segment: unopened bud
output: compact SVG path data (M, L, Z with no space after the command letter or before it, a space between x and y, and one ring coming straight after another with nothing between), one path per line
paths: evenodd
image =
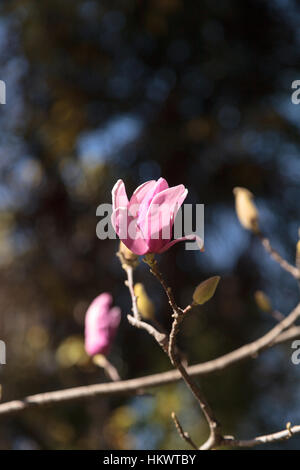
M254 196L248 189L240 187L234 187L233 191L235 198L236 213L240 223L245 228L254 232L255 233L259 232L258 216L258 212L256 207L253 201Z
M267 312L271 312L272 310L272 306L270 300L266 294L262 291L259 290L255 292L254 297L257 305L262 311Z
M101 354L97 354L92 357L92 362L99 367L105 368L107 361L104 355Z
M137 298L137 304L138 310L142 317L151 321L154 317L155 308L154 305L148 296L144 287L142 283L137 283L134 287L134 292Z
M128 249L125 244L121 241L120 240L119 250L117 254L121 262L123 268L126 269L127 266L134 268L138 265L138 256Z
M212 298L216 290L218 284L220 280L220 276L214 276L204 281L198 285L194 292L193 296L193 300L195 304L199 304L201 305L205 303Z

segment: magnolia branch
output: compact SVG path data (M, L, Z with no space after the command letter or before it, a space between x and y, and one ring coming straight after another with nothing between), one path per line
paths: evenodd
M241 440L235 439L231 436L225 436L219 441L219 446L223 446L235 448L251 448L263 444L274 443L290 439L295 435L300 433L300 425L292 426L289 422L284 430L270 434L254 437L256 438L245 440ZM198 450L196 445L187 432L183 430L182 426L177 417L174 411L171 415L178 433L181 438L190 445L193 449Z
M185 315L186 311L177 306L172 291L166 284L163 277L158 268L157 263L153 256L146 256L144 261L148 264L153 275L158 279L166 293L171 307L173 311L173 321L168 343L168 348L167 352L173 366L177 369L197 400L204 414L210 429L210 434L208 439L200 448L200 450L207 450L218 447L225 444L237 447L243 445L238 442L244 442L233 438L227 439L221 434L221 426L216 419L213 411L198 386L191 377L181 362L176 351L176 337L179 330L179 326ZM284 331L293 326L295 322L300 316L300 303L286 318L283 317L279 323L266 334L251 344L239 349L240 358L245 354L249 354L253 355L272 344ZM178 420L173 417L178 431L182 438L189 442L189 435L183 431ZM280 264L292 268L289 264L278 255ZM150 333L154 338L158 335L154 328L154 332ZM136 320L134 323L142 323ZM257 442L254 440L246 442ZM137 324L135 326L142 327ZM190 443L193 448L193 443Z
M125 264L122 265L127 274L127 279L126 284L130 292L132 303L132 309L133 315L128 315L127 317L130 324L140 329L144 329L152 336L168 355L172 364L180 373L183 379L194 395L198 402L205 416L211 430L212 442L215 443L217 439L216 431L219 427L211 408L197 385L189 375L179 358L176 352L175 339L179 324L184 314L183 310L178 307L176 303L171 289L167 287L162 275L160 272L156 261L152 255L145 255L145 261L150 267L151 272L156 276L164 289L168 298L173 311L173 317L174 319L171 333L169 338L147 322L142 321L138 309L136 296L134 291L133 272L133 268ZM181 426L178 423L177 428Z
M180 381L181 377L180 373L176 370L170 370L170 371L122 381L96 384L49 392L41 393L29 396L19 400L15 400L0 404L0 416L11 415L11 414L21 412L30 408L41 408L45 406L104 396L108 397L116 395L136 393L142 391ZM255 341L246 345L220 357L206 362L187 367L187 371L190 376L204 376L219 371L223 370L232 365L248 358L254 358L265 348L261 348L257 341ZM271 347L300 337L300 326L294 326L282 333L267 347ZM256 348L253 347L256 343Z
M202 450L207 450L218 447L224 443L224 438L221 432L221 425L217 420L212 409L198 386L191 377L181 362L176 351L176 337L179 331L179 327L185 315L186 311L177 306L171 289L167 286L161 273L159 270L157 262L152 255L146 255L145 262L149 265L151 273L158 279L166 293L171 307L173 311L173 321L171 331L169 338L168 350L168 354L172 364L180 373L183 379L194 395L198 402L204 414L210 429L210 434L208 440L199 448ZM278 324L266 334L252 344L248 345L244 349L240 348L239 355L248 354L252 351L252 355L257 353L260 350L272 344L280 334L293 325L300 315L300 303L286 318L282 318ZM266 246L270 248L273 257L288 271L292 273L296 278L296 274L292 269L298 270L284 260L271 247L270 243ZM266 239L262 239L264 244ZM184 437L184 432L180 434Z
M251 357L257 357L258 353L267 348L283 342L300 336L300 326L293 326L300 315L300 304L286 317L267 333L257 340L216 359L208 362L185 368L181 363L176 354L175 343L178 325L187 311L179 308L175 302L172 292L164 282L163 287L168 296L169 302L173 310L173 324L170 339L150 324L141 320L138 310L133 282L133 270L130 266L127 270L127 285L131 294L133 315L129 315L128 319L133 326L143 329L153 336L160 346L169 354L171 361L177 368L176 370L141 378L104 384L99 384L34 395L22 399L0 404L0 415L7 415L30 408L102 395L107 396L115 394L136 393L151 387L160 386L168 383L175 382L183 378L197 399L207 419L211 432L208 440L199 449L209 449L223 445L234 447L251 447L261 443L272 442L290 437L294 434L299 432L299 426L294 426L278 433L267 435L244 441L221 435L220 428L211 409L207 403L198 387L192 379L192 376L203 375L224 369L230 365ZM184 433L178 420L175 420L177 429L181 436L195 448L195 444L190 439L188 433Z

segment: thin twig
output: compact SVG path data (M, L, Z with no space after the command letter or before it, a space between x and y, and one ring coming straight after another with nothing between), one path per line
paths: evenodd
M278 322L282 321L285 317L282 313L277 310L272 310L270 313L271 316Z
M189 375L178 356L176 349L176 337L179 330L179 326L185 315L185 311L183 310L176 304L173 293L170 287L168 287L158 267L157 261L155 260L153 255L145 255L145 262L149 265L151 273L158 279L167 295L170 305L173 311L173 321L169 341L168 349L167 353L172 364L180 373L183 379L193 394L197 401L206 419L210 430L210 434L209 438L203 447L208 449L213 447L218 444L221 439L221 432L220 423L218 422L212 409L199 386Z
M146 322L142 321L138 308L137 303L137 299L136 295L134 291L133 268L132 266L123 264L122 266L126 272L127 276L127 279L125 283L129 290L131 298L132 304L132 309L133 315L127 315L127 318L130 324L140 329L143 329L149 333L158 343L164 350L166 349L168 340L166 335L157 330L154 326Z
M133 315L128 315L127 318L130 324L140 329L143 329L149 333L158 343L165 351L166 349L168 340L166 334L160 332L153 326L141 320L140 314L138 310L137 302L137 298L134 291L133 271L133 267L129 265L123 265L124 270L125 270L127 275L127 279L125 283L129 290L131 298L132 304L132 309Z
M163 333L159 332L156 328L148 323L145 322L137 319L131 315L127 315L127 318L130 324L140 329L143 329L149 333L165 351L167 350L167 346L168 342L167 336Z
M261 232L257 232L256 234L260 240L262 244L265 249L270 255L283 269L291 274L295 279L299 281L300 279L300 269L286 261L272 246L269 239L262 234Z
M221 438L221 430L220 423L218 422L212 409L205 397L203 393L197 384L189 374L181 362L175 358L172 359L175 361L175 366L180 373L183 379L190 389L198 402L209 426L210 431L210 435L206 443L201 447L207 446L207 449L213 448L214 446L218 445Z
M262 444L273 443L289 439L295 435L300 433L300 426L297 425L292 427L288 426L287 425L287 429L274 433L266 435L259 436L252 439L246 440L238 440L231 437L224 437L222 444L223 445L232 447L249 448Z
M157 262L152 255L145 255L144 259L142 260L149 266L150 270L150 271L158 280L162 286L168 298L170 306L171 306L173 311L178 313L179 314L180 314L184 311L176 304L172 290L170 287L168 287L158 267L158 263Z
M115 366L103 355L98 354L93 357L93 363L99 367L103 368L106 374L112 381L116 382L121 380L120 376Z
M173 315L173 319L174 318L170 335L169 342L168 352L171 362L176 369L180 372L185 382L188 386L194 395L200 406L204 414L210 429L209 446L212 447L217 444L221 438L221 434L220 425L216 418L212 409L200 388L188 373L186 369L178 357L175 349L176 343L176 336L179 330L179 325L181 322L184 314L183 313L179 316L176 312Z
M179 421L175 413L173 411L171 415L178 433L180 437L190 445L194 450L198 450L198 448L191 438L189 434L183 430L182 426Z
M175 312L173 315L173 320L171 330L169 337L168 352L169 357L173 366L176 367L175 355L176 341L176 337L179 330L179 326L182 320L183 316L184 315L179 315Z
M125 281L125 283L129 290L131 297L132 305L132 309L133 315L136 320L140 320L140 314L138 310L137 303L137 299L134 291L133 274L133 267L129 265L125 265L124 267L123 265L125 272L126 270L127 277L127 281Z

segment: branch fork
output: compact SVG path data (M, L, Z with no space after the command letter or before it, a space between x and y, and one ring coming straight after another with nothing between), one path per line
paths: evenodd
M128 320L132 325L145 330L154 337L154 338L168 356L173 366L177 370L184 381L195 397L207 421L210 431L207 441L198 448L190 437L188 433L184 431L175 413L172 413L172 418L179 434L192 448L202 450L211 450L222 446L237 447L253 447L261 443L272 442L292 437L296 433L300 432L300 426L287 426L285 431L264 436L259 436L250 440L238 440L231 436L223 436L221 429L221 425L216 418L212 409L205 397L202 391L182 363L179 357L176 346L176 339L182 322L187 313L193 308L194 302L183 309L178 306L175 300L172 290L166 283L159 269L158 264L153 254L149 254L144 257L143 261L149 266L151 272L157 279L160 283L168 299L169 304L172 310L172 317L173 321L169 337L148 323L141 321L134 294L132 270L126 268L127 276L127 285L131 294L133 315L128 315ZM279 341L282 334L288 337L296 327L294 325L296 321L300 316L300 303L287 317L283 317L279 323L266 334L257 340L250 344L240 348L227 356L234 362L241 360L245 357L257 357L260 351L275 344ZM285 269L296 277L299 274L286 262L282 262L282 258L274 255L274 251L272 248L272 255Z

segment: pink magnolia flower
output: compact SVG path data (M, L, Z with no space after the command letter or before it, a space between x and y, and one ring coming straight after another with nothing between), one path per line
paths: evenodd
M120 307L111 307L113 301L112 296L108 293L103 293L94 299L87 311L85 319L85 348L88 355L92 356L99 353L104 354L108 353L118 328L121 316Z
M122 180L118 180L112 191L112 200L113 204L112 223L117 234L125 245L134 253L138 255L143 255L147 253L161 253L167 250L173 245L179 241L188 240L194 240L198 237L192 235L176 239L171 241L173 224L177 213L187 195L188 191L183 184L174 187L170 187L164 178L159 178L157 181L153 180L147 182L138 187L134 192L129 201L127 196L125 186Z

